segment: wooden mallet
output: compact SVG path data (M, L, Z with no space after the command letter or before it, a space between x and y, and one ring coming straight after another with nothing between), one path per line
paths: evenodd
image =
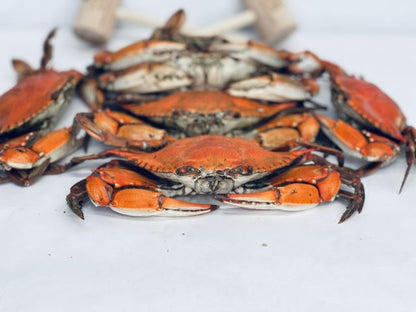
M293 18L288 11L282 0L245 0L249 10L238 15L216 24L202 29L197 29L187 26L181 28L181 33L189 35L227 35L228 32L256 23L262 37L270 43L274 43L283 38L289 33L294 30L296 26ZM87 41L96 44L102 44L108 42L112 35L116 22L121 21L147 26L153 28L157 28L164 25L164 21L151 17L132 12L119 6L122 0L83 0L74 26L74 31L78 36Z
M119 7L121 0L82 0L74 26L74 32L82 39L94 44L103 44L109 41L113 33L117 21L121 21L141 25L147 26L151 28L155 28L162 27L166 22L156 18L144 15L137 12L132 13L131 11L121 7ZM181 33L192 35L196 33L196 31L190 27L186 27L181 28Z
M283 0L243 0L246 10L225 20L223 20L213 25L201 29L199 30L208 35L218 35L237 30L255 24L256 28L260 34L261 38L271 44L275 44L282 40L295 30L297 26L295 19L291 13Z

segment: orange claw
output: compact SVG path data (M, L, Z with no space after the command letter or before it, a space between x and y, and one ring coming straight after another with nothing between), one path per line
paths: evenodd
M397 157L400 151L400 147L393 141L365 130L360 131L345 122L341 120L334 120L322 115L316 115L321 124L323 132L346 153L351 155L357 158L361 158L371 162L382 162L383 166L387 164Z
M322 201L319 196L319 192L314 186L301 183L293 183L285 186L277 187L266 191L254 193L242 194L229 194L222 196L217 196L218 199L226 203L232 204L243 208L254 209L262 209L294 211L303 210L314 207Z
M162 193L141 189L132 188L134 189L124 189L116 192L112 201L109 205L111 209L119 213L132 216L190 216L204 214L216 209L218 207L214 205L192 203L171 198L164 196Z
M267 149L278 149L283 147L287 147L289 143L295 142L300 139L309 142L313 142L319 131L320 127L316 118L311 115L306 113L294 114L275 118L256 129L258 133L257 139L261 146Z
M220 195L216 197L220 201L243 208L254 209L262 209L296 211L312 208L323 202L330 202L334 200L337 195L351 201L346 211L341 218L340 223L344 221L356 211L361 212L364 199L364 195L361 191L362 185L358 180L354 179L354 183L347 181L347 177L350 178L349 172L344 172L342 168L340 172L336 171L327 166L315 165L305 165L291 168L280 175L270 180L271 189L265 191L242 194L232 194ZM341 189L341 183L357 188L356 193L350 193Z
M173 139L168 136L165 130L159 129L146 124L140 120L120 112L114 112L110 110L106 110L104 111L97 111L94 113L78 113L75 118L78 124L92 137L107 144L114 146L120 146L125 147L127 146L145 150L151 148L160 148Z
M142 175L129 169L119 162L113 161L100 168L93 170L93 174L76 184L71 188L71 192L67 197L68 206L83 220L82 204L83 198L87 195L95 206L103 207L107 207L119 213L132 216L191 216L207 213L219 207L215 205L199 204L178 200L168 197L159 191L156 181Z

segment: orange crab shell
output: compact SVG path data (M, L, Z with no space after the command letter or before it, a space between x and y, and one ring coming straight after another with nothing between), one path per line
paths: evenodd
M134 162L140 167L155 173L176 173L179 175L191 175L200 169L207 172L229 171L238 175L249 175L257 173L267 173L285 167L294 163L309 151L281 152L273 152L265 150L249 140L241 138L232 138L216 135L204 135L199 137L186 138L176 141L168 145L164 148L156 152L148 153L113 150L112 154L122 157Z
M8 132L17 128L28 122L36 116L40 114L55 102L54 93L64 88L67 83L71 83L74 87L83 75L75 70L59 72L51 70L40 71L35 74L28 76L22 80L14 87L0 97L0 134Z
M397 103L375 85L366 81L348 75L340 68L336 65L325 61L321 62L330 74L335 88L340 90L346 96L346 104L352 108L355 112L359 114L360 118L371 124L372 127L399 141L404 142L402 132L406 125L406 118Z
M121 106L138 116L154 117L167 116L177 113L184 112L206 114L214 114L220 112L224 112L236 117L240 116L244 117L248 116L265 118L270 117L285 109L297 107L297 104L293 102L287 103L283 103L279 105L267 106L251 100L231 96L226 93L219 91L188 91L175 93L162 99L138 105L136 104L126 104Z

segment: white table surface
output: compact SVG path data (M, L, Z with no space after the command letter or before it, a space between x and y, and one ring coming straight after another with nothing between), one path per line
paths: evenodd
M99 163L88 163L62 175L45 177L27 189L9 184L0 186L0 311L397 311L410 311L415 307L416 271L416 176L413 168L402 194L397 194L405 169L405 161L403 155L391 166L365 179L366 201L362 215L355 215L342 225L336 224L345 206L339 202L323 205L311 210L298 213L246 211L235 209L218 210L205 216L186 218L135 218L118 215L108 209L96 208L88 203L84 209L86 221L79 219L66 207L65 198L71 185L86 176L91 168ZM317 34L299 31L283 45L290 50L310 49L377 84L399 102L411 125L416 123L415 73L416 69L416 35ZM43 28L4 29L0 30L0 93L13 86L15 77L9 62L12 57L22 58L37 66L40 57L41 43L48 29ZM55 41L54 66L59 69L75 68L82 71L91 61L94 49L74 38L65 28L59 32ZM118 48L145 35L131 29L120 32L109 48ZM76 99L59 126L69 125L76 112L86 110L80 100ZM96 142L91 151L103 148Z

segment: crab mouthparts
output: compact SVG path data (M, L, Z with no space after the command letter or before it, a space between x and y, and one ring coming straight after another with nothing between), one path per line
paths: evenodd
M223 176L208 176L206 177L198 178L195 182L195 188L194 186L195 191L199 194L222 194L231 192L234 188L234 180L229 177Z

